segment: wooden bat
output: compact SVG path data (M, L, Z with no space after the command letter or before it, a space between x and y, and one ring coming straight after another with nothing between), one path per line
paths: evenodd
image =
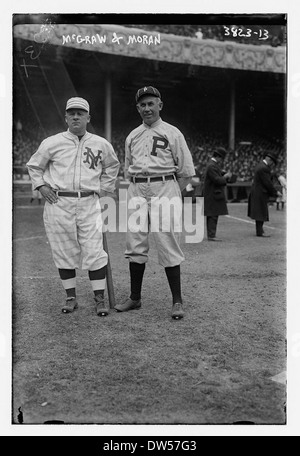
M104 249L108 255L107 271L106 276L107 289L110 309L115 307L115 301L114 288L112 274L108 245L106 236L106 232L103 232L103 247Z

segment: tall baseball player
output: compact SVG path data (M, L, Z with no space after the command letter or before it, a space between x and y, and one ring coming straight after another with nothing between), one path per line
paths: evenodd
M89 133L86 129L91 117L89 104L84 98L74 97L68 100L66 105L65 118L68 127L67 131L48 137L43 141L27 163L29 173L34 189L38 189L45 199L44 214L44 223L46 232L52 251L54 261L67 296L66 301L62 308L62 312L67 313L73 312L78 306L76 295L76 269L81 268L87 270L92 287L97 315L106 317L109 308L104 299L104 293L106 282L106 268L108 259L107 254L103 248L101 209L99 198L113 193L120 164L112 146L107 140L97 135Z
M138 230L128 224L125 256L129 261L131 288L130 296L125 302L115 306L115 310L121 312L127 311L141 307L141 291L145 265L148 259L150 222L153 212L158 216L158 231L153 233L158 252L158 262L165 270L173 299L172 318L177 319L183 318L184 314L182 303L180 265L184 258L180 245L180 232L174 228L181 225L182 205L181 191L185 188L195 173L192 157L183 135L177 128L162 120L159 114L163 107L160 93L155 87L149 86L138 90L135 97L137 109L142 119L143 123L129 134L125 143L125 176L131 180L128 191L128 221L137 209L133 202L138 201L140 209L144 209L145 217L145 229ZM168 214L159 212L159 205L165 197L168 201L177 200L178 206ZM163 225L167 217L170 217L169 229L165 230Z

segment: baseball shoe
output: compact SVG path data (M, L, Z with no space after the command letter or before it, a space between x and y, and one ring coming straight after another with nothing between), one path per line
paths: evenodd
M117 304L114 308L117 312L125 312L130 310L137 309L141 307L141 299L135 300L135 301L130 298L128 298L125 302L121 304Z
M182 319L184 316L183 308L182 307L182 303L175 303L173 304L172 313L172 318L175 319Z
M219 241L219 242L222 241L222 239L214 237L213 239L213 237L209 237L208 240L209 241L216 241L214 242Z
M65 313L71 313L76 309L78 308L78 303L75 297L69 297L71 298L67 298L66 301L65 305L62 308L62 312Z
M100 295L98 295L94 297L94 299L96 306L96 314L99 316L107 316L109 312L109 310L105 303L104 297Z

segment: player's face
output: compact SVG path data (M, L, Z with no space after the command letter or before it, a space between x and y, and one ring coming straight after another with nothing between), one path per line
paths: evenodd
M144 96L137 104L137 109L143 120L147 125L150 125L158 120L160 116L160 112L162 108L163 104L161 101L158 97L148 96Z
M71 133L72 133L79 136L85 134L87 125L90 121L90 116L87 111L81 109L77 109L73 108L75 109L70 109L66 111L65 118L67 124Z

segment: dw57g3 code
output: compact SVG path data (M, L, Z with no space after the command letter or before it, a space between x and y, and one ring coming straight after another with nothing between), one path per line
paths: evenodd
M196 450L196 442L194 441L187 441L189 440L184 441L174 440L175 441L170 440L162 441L152 441L150 440L146 443L148 443L148 451L155 450L171 451L175 450Z

